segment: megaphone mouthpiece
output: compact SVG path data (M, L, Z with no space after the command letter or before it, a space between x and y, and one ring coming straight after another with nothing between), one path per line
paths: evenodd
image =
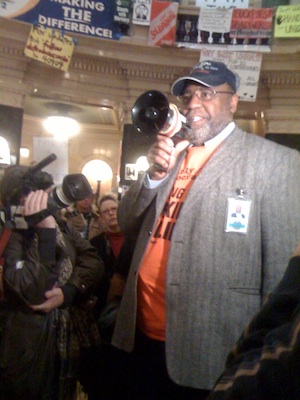
M173 137L175 134L181 130L183 121L184 123L186 122L186 118L181 114L180 113L176 105L171 103L169 104L170 112L170 117L166 122L164 127L159 133L163 134L169 137Z

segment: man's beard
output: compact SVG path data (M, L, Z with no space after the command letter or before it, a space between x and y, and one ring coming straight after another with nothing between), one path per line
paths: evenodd
M205 124L199 128L195 128L187 127L185 131L185 139L189 141L193 146L201 146L205 142L212 139L220 133L231 121L226 114L226 118L221 116L214 120L215 121L210 120L206 120Z

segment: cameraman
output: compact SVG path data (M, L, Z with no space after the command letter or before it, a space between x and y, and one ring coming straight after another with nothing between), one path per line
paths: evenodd
M23 206L24 223L21 230L17 226L13 229L4 253L4 284L8 313L4 331L1 366L1 394L1 399L62 400L74 399L76 390L81 353L92 346L99 345L100 338L89 305L89 296L103 274L104 268L93 247L76 232L72 225L58 220L47 209L49 191L42 185L37 184L33 191L21 198L19 204ZM5 179L5 174L0 188L2 201L5 207L10 207L6 200L13 198L11 191L14 185L5 184L11 179Z

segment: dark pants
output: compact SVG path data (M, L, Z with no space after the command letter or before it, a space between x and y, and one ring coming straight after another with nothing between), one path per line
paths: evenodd
M165 359L165 343L163 342L151 339L140 332L137 332L136 342L133 357L133 388L136 400L170 400L174 399L191 400L205 400L209 394L208 390L195 389L181 386L173 382L170 378L167 371Z
M107 344L103 344L96 348L95 348L88 352L82 357L81 368L81 378L80 380L84 390L88 395L88 400L131 400L134 398L132 392L130 374L131 369L130 365L131 355Z

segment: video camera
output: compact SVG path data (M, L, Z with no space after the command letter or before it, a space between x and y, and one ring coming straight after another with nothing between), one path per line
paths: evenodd
M1 201L8 215L10 207L19 205L22 198L27 196L32 191L39 190L45 190L51 187L54 183L51 175L46 172L40 171L45 167L57 159L56 155L52 153L47 157L32 167L28 167L16 165L6 168L2 179L0 183L0 189ZM79 200L89 197L93 195L92 189L86 177L82 174L70 174L65 176L61 184L54 187L49 194L47 208L48 212L53 216L58 210L68 206Z

